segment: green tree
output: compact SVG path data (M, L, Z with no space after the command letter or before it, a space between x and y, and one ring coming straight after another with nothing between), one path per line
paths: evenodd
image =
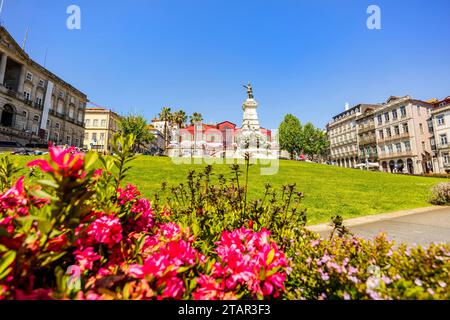
M166 151L169 143L169 139L168 128L172 121L173 117L173 115L171 111L171 108L167 107L163 107L160 113L159 114L159 119L160 121L164 121L164 130L163 134L165 142L165 149Z
M190 117L190 124L193 125L197 123L199 123L203 121L203 117L202 114L198 113L199 112L194 112Z
M147 122L142 115L129 115L121 119L120 126L120 130L123 135L127 136L133 134L135 138L133 148L134 152L137 152L142 144L147 144L151 142L155 139L154 135L149 131Z
M186 111L180 110L173 113L173 122L181 129L186 122L187 120L187 116L185 112ZM181 143L181 134L179 134L179 143Z
M301 152L302 146L302 127L299 119L291 114L287 114L279 127L279 142L281 150L284 150L290 153L290 158L293 159L295 153Z

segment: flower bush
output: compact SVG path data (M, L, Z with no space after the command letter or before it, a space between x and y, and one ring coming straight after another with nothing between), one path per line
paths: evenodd
M248 177L243 180L239 166L233 166L231 180L219 175L216 180L210 166L201 173L190 172L186 183L171 187L163 183L161 191L152 201L144 198L135 186L122 184L127 172L131 169L133 137L115 137L115 157L100 157L94 153L81 154L72 149L50 148L49 158L29 162L30 173L14 181L13 177L18 172L11 161L5 158L0 161L0 293L0 299L75 299L86 300L109 299L412 299L449 299L450 250L448 245L432 245L427 248L408 248L402 245L397 248L382 235L371 241L350 236L338 218L333 219L338 235L325 240L305 229L306 215L300 204L303 194L296 191L295 185L286 185L278 193L268 184L261 199L247 202L246 188Z
M432 204L439 205L446 205L450 203L450 183L444 182L436 185L431 189L432 195L430 201Z

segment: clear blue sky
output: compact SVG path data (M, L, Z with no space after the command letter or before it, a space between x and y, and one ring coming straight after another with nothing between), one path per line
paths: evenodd
M1 20L18 42L22 43L27 27L31 27L26 51L39 63L44 63L45 49L49 48L46 67L87 94L90 100L123 113L140 112L150 119L164 106L183 109L190 113L197 111L204 115L205 120L214 121L230 120L240 125L242 114L241 105L246 95L242 84L252 81L256 99L260 102L259 113L262 125L268 128L276 128L286 113L294 113L304 123L308 121L323 127L333 115L342 111L346 102L351 104L381 102L391 95L411 95L419 99L440 98L450 95L450 1L446 0L333 0L130 0L126 1L86 0L5 0ZM382 12L382 30L373 31L366 29L367 7L371 4L380 5ZM72 4L80 5L82 14L82 30L66 29L66 8Z

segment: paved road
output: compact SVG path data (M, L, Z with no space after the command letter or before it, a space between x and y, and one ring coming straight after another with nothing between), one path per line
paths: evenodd
M427 245L434 242L441 242L450 243L450 208L447 207L443 208L434 208L424 212L410 214L402 216L390 218L372 222L351 226L348 228L356 235L367 238L372 238L381 232L385 232L389 238L394 240L399 243L402 242L412 245ZM328 229L318 232L323 236L329 235Z

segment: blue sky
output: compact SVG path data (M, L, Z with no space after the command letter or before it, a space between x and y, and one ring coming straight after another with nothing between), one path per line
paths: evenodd
M138 112L150 119L164 106L183 109L189 113L200 111L208 122L230 120L240 125L242 121L242 103L246 95L242 85L249 82L253 84L256 98L260 104L258 111L262 125L268 128L276 128L286 113L294 113L303 123L310 121L322 128L333 115L342 111L346 102L351 104L380 102L392 95L411 95L419 99L440 98L450 95L450 1L446 0L307 0L131 0L127 1L85 0L5 0L1 20L18 42L22 44L26 29L30 28L27 51L34 60L43 64L46 48L48 52L46 67L87 94L90 100L123 113ZM66 8L72 4L80 5L82 16L82 30L66 29ZM382 16L382 30L370 30L366 28L367 7L372 4L380 5Z

